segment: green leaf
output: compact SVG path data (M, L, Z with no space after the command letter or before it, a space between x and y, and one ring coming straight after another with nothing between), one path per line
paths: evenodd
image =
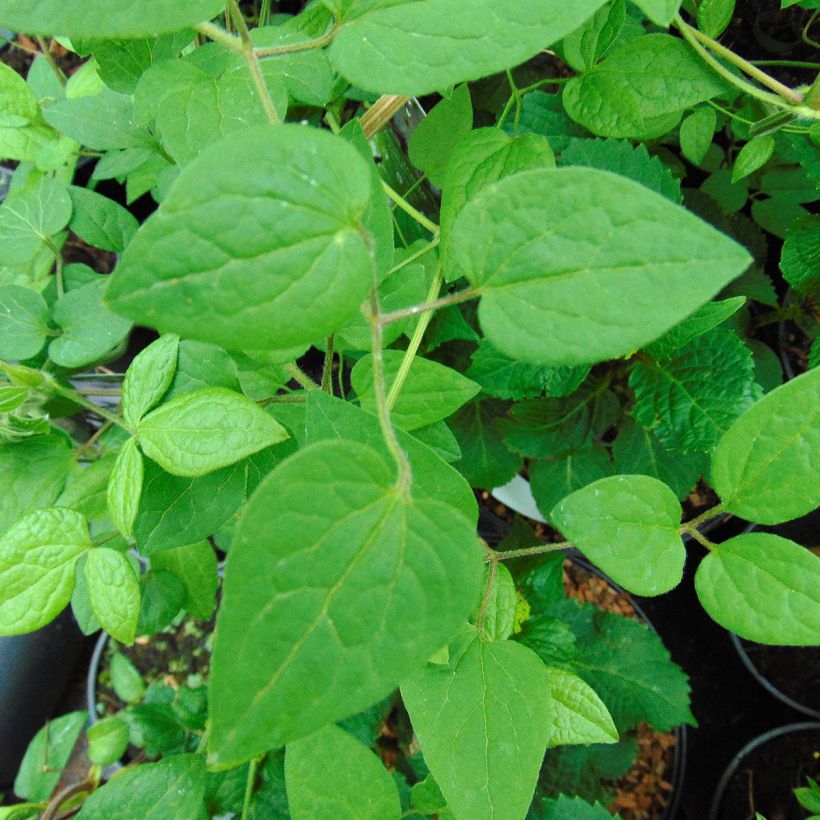
M73 214L69 227L82 239L94 247L115 252L122 252L138 229L137 219L127 210L112 200L93 191L70 185L69 192L73 206Z
M358 820L397 820L401 815L401 807L396 786L379 758L351 735L336 726L330 725L309 736L288 744L285 759L285 774L290 811L294 820L336 820L341 817L354 817Z
M71 466L74 462L72 451L65 438L56 434L22 441L14 444L0 446L0 481L5 489L0 495L0 534L4 533L21 517L37 509L49 506L55 502L63 489Z
M217 346L207 343L188 340L184 340L179 343L176 371L170 387L164 397L165 401L187 392L206 387L223 387L238 393L241 389L236 362L232 356ZM284 385L290 379L286 378Z
M411 795L411 806L422 814L440 814L446 807L446 801L432 776L428 775L424 780L414 784L410 791Z
M544 803L544 820L610 820L611 816L604 806L597 802L592 806L581 797L571 797L563 793L554 800L549 800Z
M158 211L140 228L112 277L107 296L113 308L139 322L232 349L283 348L311 342L335 331L357 310L371 284L373 259L360 223L370 197L370 171L354 149L341 139L315 129L289 125L256 127L229 136L207 149L183 169ZM276 231L258 231L259 224L276 224Z
M669 26L681 5L681 0L635 0L635 4L654 24L664 27Z
M86 37L128 38L176 31L188 25L210 20L225 8L224 0L181 0L170 5L164 0L144 0L137 6L127 0L43 0L34 7L26 0L0 0L0 25L11 30L33 34L60 35L77 38Z
M488 641L502 641L508 639L513 633L518 604L516 585L508 569L503 564L497 563L494 579L486 605L482 601L483 611L483 620L480 627L481 636Z
M807 514L820 504L820 465L815 457L820 443L820 370L814 369L768 393L741 416L722 437L714 453L711 472L712 484L722 500L727 510L748 520L763 524L778 524Z
M630 375L629 385L635 392L634 416L646 429L651 429L660 442L670 449L686 452L707 451L714 447L732 423L752 405L759 391L755 384L754 365L750 351L730 329L716 328L707 334L698 337L676 351L672 358L660 364L640 360Z
M767 134L754 137L742 147L736 158L732 172L732 183L748 176L763 167L773 155L776 145L774 137Z
M432 0L420 7L414 0L399 0L387 3L370 0L354 0L346 5L341 27L328 50L334 68L354 85L371 92L418 96L469 80L473 80L519 65L576 28L603 4L603 0L578 0L570 4L550 2L523 10L517 0L477 0L466 7L458 0Z
M472 524L452 507L422 498L408 499L394 485L394 473L375 450L351 441L326 441L300 451L275 468L255 492L243 516L231 548L212 664L210 761L221 768L247 760L262 751L302 737L328 723L359 711L382 697L452 636L476 604L481 566L480 551ZM315 674L317 660L336 669L333 678ZM321 558L322 573L316 574L317 558Z
M110 475L107 491L107 507L112 521L119 531L127 538L131 538L133 534L133 525L137 514L142 488L144 468L143 460L134 438L129 438L118 454Z
M145 684L140 673L127 657L118 651L111 656L110 665L111 685L118 697L127 704L132 704L141 701L145 693Z
M470 367L466 373L467 377L478 383L484 393L498 398L518 400L538 396L542 393L555 369L542 365L535 365L515 360L501 353L487 339L482 339L472 355Z
M735 0L702 0L697 10L697 19L698 27L706 34L715 39L724 32L731 22L735 9Z
M184 607L194 617L200 620L208 620L212 616L216 601L218 582L216 554L208 541L202 541L189 545L159 552L150 559L152 568L171 573L180 581L185 589Z
M717 115L715 109L706 105L697 108L681 122L679 135L681 150L686 159L696 165L700 165L704 158L712 142L717 124Z
M618 741L618 733L607 708L592 688L578 676L559 669L546 667L549 678L552 704L550 746L573 745L595 743L612 743Z
M88 744L88 756L92 763L101 766L107 766L117 762L125 754L129 741L129 731L127 723L117 716L113 716L102 719L87 729Z
M180 395L151 412L138 423L138 440L143 451L167 471L175 475L195 477L217 470L287 438L287 431L271 416L245 397L223 388L205 388Z
M748 266L749 256L742 248L689 213L634 182L606 172L581 167L525 172L500 182L477 196L464 208L453 229L453 254L458 265L482 294L478 317L486 336L503 353L520 360L546 364L583 364L628 354L663 333L709 299Z
M787 230L780 263L780 268L786 280L797 290L808 295L817 293L820 289L820 215L808 215L794 222Z
M213 535L236 511L244 498L247 468L245 463L239 463L198 478L177 477L166 472L149 460L145 465L145 473L139 509L134 527L135 538L141 555L151 556L162 550L186 546Z
M3 245L3 263L9 265L22 265L31 261L51 239L69 223L72 211L72 203L65 186L52 177L43 177L34 187L21 190L10 195L0 207L0 240Z
M49 126L42 122L37 98L29 85L12 67L4 63L0 65L0 118L4 124L0 126L0 157L23 162L35 162L42 149L58 137Z
M156 405L166 393L173 380L177 365L179 344L179 337L174 334L166 334L150 344L137 354L126 371L122 387L122 400L124 419L127 424L135 427L142 417Z
M130 321L110 312L105 305L103 299L106 284L104 276L70 291L56 301L53 311L53 320L62 328L62 333L49 344L49 356L55 363L68 368L75 368L93 363L105 357L128 335L132 326Z
M674 493L663 483L647 476L615 476L599 480L564 498L553 510L550 516L556 527L599 567L617 582L635 594L650 596L664 593L675 587L681 580L686 553L679 531L681 508Z
M26 401L29 394L29 390L23 387L3 386L0 389L0 413L8 413L22 406Z
M137 626L137 633L141 635L152 635L166 628L178 614L184 603L186 594L185 588L180 580L170 573L160 570L153 570L140 576L141 603Z
M455 89L450 98L446 97L436 104L412 132L408 146L409 158L416 168L424 172L433 184L441 187L445 179L449 159L460 139L470 132L473 124L473 112L469 86L465 83Z
M616 48L601 62L580 76L572 79L564 88L563 99L566 111L573 120L598 135L646 140L662 136L677 125L683 110L725 92L726 86L684 41L665 34L650 34Z
M49 623L69 602L74 584L74 564L77 558L91 546L87 524L82 516L71 510L55 507L35 511L23 517L0 538L0 634L15 635L31 632Z
M462 454L459 444L447 423L440 421L413 431L414 437L421 441L447 463L451 463L459 460Z
M576 70L582 72L589 69L606 53L616 40L623 27L626 16L626 0L612 0L599 9L586 22L562 39L561 51L566 62Z
M19 797L29 801L40 802L47 802L60 781L63 768L67 765L75 744L88 718L87 711L75 711L48 722L37 733L29 744L19 769L14 785L14 791Z
M649 476L659 480L671 488L679 500L683 500L706 472L708 461L707 457L701 453L687 454L668 450L658 440L652 432L635 423L632 419L626 418L620 426L612 448L616 471L621 474Z
M448 366L417 356L412 361L405 381L391 415L397 425L408 431L422 427L448 417L479 392L480 386ZM363 409L376 413L375 387L373 382L372 355L368 355L357 362L351 373L351 382ZM383 355L385 385L391 385L400 369L405 355L404 351L384 350Z
M524 817L531 800L549 736L552 713L549 678L542 662L530 649L510 641L486 642L473 632L467 634L448 666L429 664L401 684L402 695L427 763L454 815L467 818Z
M114 638L124 644L133 644L140 607L140 594L139 583L126 555L116 550L100 547L89 551L85 567L85 574L92 611L102 627Z
M680 181L673 176L671 170L656 156L651 156L644 144L633 145L628 140L602 139L572 139L568 147L562 151L560 158L560 166L584 166L612 172L631 179L662 195L676 204L680 204L682 200Z
M41 295L32 289L18 285L5 285L0 288L0 358L12 360L22 360L36 355L44 346L48 329L49 310Z
M705 193L713 199L725 214L734 214L741 210L747 202L748 196L748 182L744 178L734 183L730 169L722 168L714 172L704 181L699 190Z
M656 361L662 361L672 356L674 352L696 338L705 334L722 323L728 318L736 313L744 304L746 299L741 296L714 302L708 302L663 335L645 347L645 351Z
M504 413L507 407L504 403L492 400L470 402L448 420L461 450L461 458L453 464L472 486L489 489L504 485L518 473L522 459L506 447L497 421Z
M467 202L485 188L502 179L524 170L554 167L555 161L553 152L547 139L537 134L525 134L513 137L496 128L481 128L469 133L453 149L443 182L441 217L442 255L449 260L450 236L456 218ZM451 271L447 274L448 282L458 278L459 272Z
M600 444L594 444L590 447L585 447L563 457L532 462L529 466L530 485L538 508L544 516L548 517L555 506L563 498L595 481L613 475L613 465L606 448Z
M204 757L200 755L186 754L174 756L156 763L144 764L122 773L91 794L77 816L78 820L150 820L161 817L177 820L199 820L203 817L206 776Z
M724 627L744 638L758 643L795 646L816 646L820 641L820 559L809 550L779 536L766 533L749 533L730 539L714 548L700 564L695 577L695 586L700 601L711 617Z
M88 586L85 576L85 564L87 560L87 553L78 559L75 565L75 583L71 598L71 610L80 629L86 636L92 635L100 630L100 624L92 612L88 591Z

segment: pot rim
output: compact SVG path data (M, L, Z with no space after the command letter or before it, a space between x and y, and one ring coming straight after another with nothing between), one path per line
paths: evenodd
M741 748L734 756L724 771L716 789L710 808L708 820L718 820L718 815L725 792L731 779L741 764L742 760L758 748L771 740L778 738L784 735L808 731L820 731L820 722L806 721L778 727L755 737Z

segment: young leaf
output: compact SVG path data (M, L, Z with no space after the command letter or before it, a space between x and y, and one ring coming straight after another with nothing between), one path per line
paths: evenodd
M15 635L31 632L49 623L69 602L74 584L74 563L91 545L87 524L82 516L71 510L55 507L35 511L23 517L0 538L0 635Z
M0 62L0 112L4 121L0 128L0 153L4 158L24 162L35 162L44 146L56 139L54 131L42 121L37 97L27 82L10 66Z
M138 423L138 440L144 452L172 475L195 477L217 470L287 438L287 431L274 418L245 397L223 388L205 388L180 395L151 412Z
M732 173L732 182L736 182L748 176L763 167L773 155L776 145L773 135L766 134L754 137L742 147L736 158Z
M189 545L159 552L151 558L151 568L171 573L180 581L185 589L184 607L194 617L200 620L207 620L212 616L215 604L218 584L217 561L216 554L208 541L202 541Z
M623 27L626 16L626 0L610 0L585 22L562 40L561 51L568 64L580 72L590 69L608 50L616 40Z
M675 127L683 110L720 94L726 87L722 80L698 57L688 44L667 34L650 34L616 48L599 64L567 83L562 97L569 117L599 136L622 137L646 140L661 136Z
M451 368L434 361L417 356L412 361L407 376L392 413L393 421L408 432L448 417L479 392L480 386ZM376 413L376 405L372 366L372 354L357 361L351 373L351 382L364 409ZM385 349L383 353L385 382L388 386L393 382L400 369L405 355L403 351Z
M129 438L118 454L110 475L107 491L107 507L112 521L119 531L127 538L131 538L133 533L133 525L137 514L142 487L144 466L142 458L134 438Z
M550 517L556 527L597 565L617 582L635 594L649 596L662 594L675 587L681 581L686 554L678 529L681 516L681 508L673 492L663 483L647 476L614 476L599 480L566 497L553 509Z
M681 0L635 0L635 3L654 24L663 27L668 27L681 5Z
M396 785L378 757L347 732L332 724L309 736L287 744L285 759L285 774L289 807L293 820L333 820L345 816L354 817L358 820L397 820L401 815L401 806Z
M371 193L369 168L355 150L343 140L315 129L291 125L254 127L231 135L205 150L182 171L157 212L138 230L111 279L107 297L113 308L135 320L229 349L283 348L311 342L335 331L358 309L371 283L373 262L368 239L360 225ZM271 230L257 230L260 224L274 225Z
M75 744L88 718L87 711L74 711L49 722L39 730L29 744L14 783L14 790L18 797L35 802L47 802L61 779L62 770L67 764Z
M457 83L480 78L520 64L576 28L602 5L605 0L578 0L570 4L551 0L527 9L526 14L515 0L476 0L466 8L460 0L432 0L421 7L412 0L397 0L388 4L355 0L345 4L341 27L328 50L334 68L352 84L371 92L416 96L430 93Z
M119 652L115 652L111 657L110 665L111 681L112 688L118 697L127 704L139 703L145 695L145 683L140 673L127 657Z
M93 191L75 186L70 186L68 190L73 204L73 215L69 226L78 236L91 245L98 248L119 253L123 251L135 233L138 227L137 219L127 210L112 200Z
M711 471L712 483L728 511L749 520L764 524L778 524L807 514L820 504L820 463L816 457L820 443L820 369L815 368L768 393L739 418L722 437L714 453Z
M797 290L806 294L814 294L820 291L820 215L809 215L794 222L787 231L780 263L780 267L786 280Z
M551 720L552 728L549 743L551 747L567 745L598 743L612 743L618 741L618 733L607 708L592 688L578 676L562 670L546 667L550 684L552 708Z
M42 296L34 290L18 285L11 284L0 287L0 358L11 360L22 360L36 355L44 346L48 329L49 310Z
M122 401L124 418L127 424L136 426L142 417L158 403L167 391L173 379L177 365L179 338L176 334L165 334L137 354L126 371L122 387Z
M611 816L604 806L597 802L592 805L580 797L571 797L565 794L561 794L554 800L548 800L543 803L545 820L610 820Z
M87 731L88 745L88 756L92 763L101 766L107 766L117 762L126 751L129 741L129 730L127 724L122 718L115 716L105 718L90 726Z
M584 364L630 353L663 333L709 299L749 265L748 252L683 209L634 182L606 172L583 168L562 169L524 172L499 183L478 195L465 207L454 226L452 245L455 260L482 295L478 316L487 338L502 352L514 358L540 364Z
M681 124L679 135L681 150L684 156L695 165L700 165L706 155L715 133L717 119L716 110L707 105L696 108Z
M814 646L820 643L820 559L809 550L776 535L765 533L748 533L731 539L714 548L700 564L695 577L696 592L704 608L722 626L744 638L758 643L797 646Z
M156 763L144 764L122 773L92 793L85 802L77 816L78 820L148 820L161 817L177 820L201 820L204 812L204 798L206 782L206 770L203 756L194 754L175 755Z
M174 575L168 572L160 570L153 570L141 576L140 581L141 602L137 625L137 633L141 635L152 635L166 628L177 615L182 607L186 597L186 591L181 581Z
M697 19L698 27L706 34L715 39L723 33L731 21L735 10L735 0L702 0L697 9Z
M241 392L241 385L238 375L237 363L233 357L218 346L208 343L189 340L184 340L179 343L176 371L170 386L164 397L165 401L187 392L206 387L223 387L238 393ZM279 386L285 385L290 378L286 378Z
M28 0L0 0L0 25L11 30L44 35L60 35L78 38L86 37L125 38L159 34L176 31L188 25L210 20L225 8L225 0L181 0L170 5L164 0L143 0L138 7L128 0L42 0L33 7Z
M140 607L140 596L139 583L126 555L121 552L103 547L90 549L85 566L85 574L92 611L104 629L114 638L124 644L133 644Z
M351 441L326 441L303 449L275 468L255 492L243 516L231 548L214 652L210 694L211 710L210 760L220 768L237 764L269 748L306 736L325 724L360 711L388 693L404 677L449 640L476 604L482 555L471 523L454 509L439 502L405 497L394 485L394 473L375 450ZM335 672L332 679L315 673L316 657L331 658Z
M538 396L542 394L555 369L542 365L534 365L512 359L499 352L488 340L482 339L471 357L471 365L467 372L467 377L478 383L484 393L498 398L519 400Z
M512 576L506 566L499 563L496 568L494 580L490 593L483 608L483 620L480 627L481 636L488 641L503 641L509 638L513 633L518 603L516 586Z
M429 664L402 682L402 695L427 763L454 816L479 819L499 817L510 818L524 817L531 800L549 736L552 712L549 677L541 660L528 648L511 641L487 642L471 631L463 638L458 652L454 653L448 666Z

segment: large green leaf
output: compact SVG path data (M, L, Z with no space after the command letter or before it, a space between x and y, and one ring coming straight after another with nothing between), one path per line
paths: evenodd
M618 741L618 734L611 717L605 705L591 687L579 677L563 670L547 667L550 685L552 702L552 730L549 742L550 746L572 745L596 743L612 743Z
M287 431L270 415L242 395L223 388L204 388L180 395L152 411L138 423L138 440L145 453L167 471L175 475L191 477L200 476L226 466L287 438Z
M820 446L820 369L816 368L772 391L755 404L734 423L721 439L715 451L711 471L712 484L729 511L758 523L775 524L796 518L811 511L820 504L820 460L816 457Z
M23 517L0 538L0 634L13 635L31 632L49 623L69 602L74 585L74 565L78 557L91 546L86 520L73 510L53 507L35 511Z
M186 754L173 756L156 763L144 764L123 772L98 789L86 800L77 816L78 820L157 820L164 818L179 820L201 820L205 816L204 799L206 780L206 772L203 755Z
M413 359L392 413L393 421L404 429L410 431L446 418L478 393L480 386L453 369L437 362L417 356ZM357 361L351 373L351 382L363 408L371 412L376 413L375 387L373 381L372 354ZM403 351L385 349L383 356L385 384L391 385L400 369L405 355Z
M395 820L401 816L401 805L395 783L378 757L347 732L332 724L309 736L288 744L285 759L285 774L290 812L294 820Z
M357 310L371 284L373 265L369 236L360 225L371 195L369 168L355 150L343 140L316 129L291 125L254 127L234 134L209 147L184 168L157 212L137 231L112 278L107 297L113 308L139 322L232 349L284 348L310 342L334 332Z
M471 631L463 640L459 650L451 652L450 665L429 665L402 683L401 692L426 761L454 816L481 820L488 818L524 818L531 800L550 733L552 713L549 676L541 660L530 649L511 641L487 642Z
M11 30L34 34L86 37L127 38L175 31L188 25L209 20L225 8L225 0L181 0L169 4L166 0L143 0L138 4L125 0L40 0L34 5L28 0L0 0L0 25Z
M516 0L475 0L467 6L460 0L355 0L345 4L341 27L330 48L330 58L337 71L353 84L371 92L420 96L468 80L474 80L520 64L573 30L602 5L605 0L577 0L572 3L549 0L523 6Z
M731 539L714 548L698 567L695 583L698 596L705 609L720 625L746 639L765 644L811 646L820 645L820 559L809 550L781 537L766 533L749 533Z
M719 94L726 89L725 84L684 41L665 34L651 34L612 50L607 58L567 84L563 94L564 105L570 117L594 133L602 136L631 138L645 140L661 136L675 127L685 109Z
M113 549L102 547L90 550L85 564L84 571L91 608L100 625L114 638L121 643L130 644L134 642L140 606L140 592L138 580L126 554Z
M126 371L122 387L122 400L124 419L128 424L136 426L141 418L157 404L165 394L173 381L178 359L179 337L174 334L166 334L149 345L137 354Z
M582 364L628 354L660 335L708 300L749 265L748 252L683 209L632 181L606 172L586 168L567 168L522 172L485 190L465 206L453 228L452 249L454 261L480 292L479 319L487 337L502 352L514 358L541 364Z
M69 192L73 205L73 214L70 227L79 237L95 247L115 252L122 252L137 230L138 224L136 217L112 199L82 187L70 186Z
M22 360L36 355L44 346L48 329L49 309L42 296L34 290L20 285L11 284L0 287L0 357L9 360Z
M375 450L351 441L326 441L303 449L275 468L255 492L243 516L230 551L214 652L210 692L211 710L210 760L218 767L232 766L267 750L307 735L325 724L358 712L387 694L397 683L450 639L476 604L482 557L472 524L453 508L436 501L407 498L394 484L393 471Z
M686 553L679 532L681 508L673 492L661 482L649 476L611 476L594 482L566 497L553 509L550 517L556 527L596 564L616 581L635 594L652 596L667 592L681 581Z

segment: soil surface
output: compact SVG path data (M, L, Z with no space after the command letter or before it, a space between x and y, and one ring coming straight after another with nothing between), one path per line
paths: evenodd
M740 641L757 671L782 693L798 703L816 711L820 712L820 647L785 647L765 646L747 641Z

